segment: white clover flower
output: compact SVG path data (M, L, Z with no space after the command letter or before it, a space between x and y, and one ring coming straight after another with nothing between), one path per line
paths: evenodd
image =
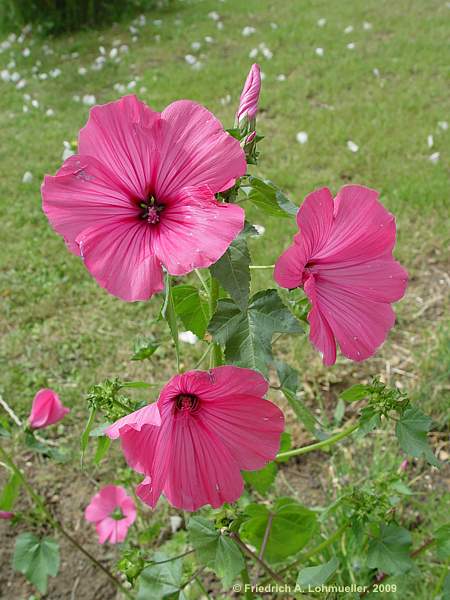
M347 147L350 151L354 153L358 152L359 148L359 146L354 142L350 140L348 141L347 142Z
M85 94L82 99L82 103L87 106L92 106L96 104L96 99L95 95L89 94Z
M324 49L320 47L316 48L315 51L316 55L320 56L320 57L324 56Z
M248 37L256 32L256 30L254 27L250 26L245 26L242 30L241 34L245 37Z
M439 162L440 158L440 153L438 152L436 152L429 156L429 160L432 164L436 164Z
M303 144L307 143L308 139L308 135L307 132L301 131L296 134L296 138L297 142L303 145Z
M31 172L30 171L26 171L23 176L22 181L22 183L26 184L30 184L33 180L33 176Z

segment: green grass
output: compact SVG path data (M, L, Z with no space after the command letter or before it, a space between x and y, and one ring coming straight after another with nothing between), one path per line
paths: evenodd
M307 342L282 347L295 359L304 379L307 401L326 395L340 385L379 373L409 391L425 411L430 411L442 428L448 421L448 328L444 319L448 284L445 273L448 223L448 173L450 132L437 127L439 121L449 120L446 48L449 10L443 0L315 2L248 0L229 0L225 3L207 0L176 5L167 11L150 14L135 43L126 24L47 41L31 35L23 45L31 49L31 57L23 57L17 44L0 55L0 67L5 68L14 55L16 69L29 83L19 92L12 83L0 83L0 216L3 234L0 246L0 297L4 316L1 322L1 394L25 418L35 391L45 385L55 387L73 411L68 424L77 428L86 415L84 396L88 387L108 376L162 381L172 375L174 362L169 346L156 355L150 366L129 362L134 339L155 331L152 323L161 302L126 304L100 289L77 258L69 254L41 211L39 185L45 173L54 173L61 163L62 141L75 139L88 114L88 108L72 100L73 95L95 94L98 104L118 98L113 85L138 80L134 91L157 111L177 98L191 98L205 105L220 117L227 128L232 125L241 87L252 61L248 53L262 41L273 51L273 60L257 57L265 74L257 129L265 136L258 173L275 181L298 205L311 190L326 185L334 191L351 180L381 190L383 203L396 214L399 233L396 253L411 273L409 292L398 308L399 324L380 354L360 367L340 359L337 368L326 370ZM266 225L266 235L251 242L255 262L270 264L289 243L295 223L270 219L250 207L249 220ZM115 39L131 48L118 65L108 60L101 71L90 70L102 44L108 53ZM194 41L201 41L201 71L191 70L184 58ZM427 580L407 584L403 597L427 598ZM42 81L32 78L31 68L37 59L42 62L39 73L61 68L61 77ZM192 366L202 350L183 347L185 366ZM24 92L39 100L40 108L22 112ZM267 272L254 274L254 289L271 285ZM207 15L213 9L220 13L224 27L221 32ZM425 519L435 520L432 503L422 505ZM307 131L309 142L302 146L295 140L297 131ZM251 37L242 37L241 31L248 24L257 29ZM33 183L26 185L21 182L25 170L33 173ZM358 144L359 152L351 153L345 145L349 139ZM382 458L384 450L374 447L374 463ZM438 164L429 162L430 153L441 152ZM433 134L434 148L427 148L427 136ZM78 75L80 65L89 69L86 76ZM324 57L316 56L315 48L324 47ZM54 51L50 56L43 52L44 43ZM324 27L316 26L320 17L328 19ZM44 116L48 107L56 111L53 117ZM371 22L371 30L363 30L363 21ZM205 43L204 36L213 36L213 44ZM346 26L353 25L353 33L343 33ZM231 103L220 103L229 93ZM163 20L160 26L151 23L156 18ZM287 81L276 80L283 73Z

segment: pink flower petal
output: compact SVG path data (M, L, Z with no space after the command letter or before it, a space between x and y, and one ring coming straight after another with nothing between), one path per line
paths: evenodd
M186 186L195 187L207 185L213 194L230 188L238 178L245 174L247 166L244 153L238 141L225 132L219 120L205 108L189 100L181 100L171 103L161 114L160 141L158 147L160 158L159 170L155 190L157 197L166 200Z
M299 245L294 243L279 257L275 265L274 274L275 281L282 287L289 289L293 289L300 286L303 281L303 273L306 262L303 249Z
M126 96L119 100L103 105L92 108L88 122L80 132L79 137L78 150L80 154L94 157L107 166L130 192L138 199L146 198L150 189L150 184L157 166L158 153L150 133L151 128L158 125L160 115L152 110L134 96Z
M385 255L390 255L395 244L396 229L394 217L383 206L378 200L378 192L360 185L349 185L343 187L336 197L334 209L335 219L327 244L319 252L314 254L314 263L319 264L335 263L343 261L357 263Z
M55 231L63 236L70 250L80 256L80 249L75 240L84 230L96 225L100 226L111 221L116 222L122 220L139 219L140 210L136 203L132 201L129 191L123 186L112 171L94 157L73 155L66 160L56 176L45 176L44 182L42 186L43 209Z
M35 396L32 405L29 421L30 426L35 429L47 427L60 421L66 414L70 412L70 409L62 405L58 395L51 389L45 388L40 390Z
M140 431L144 425L149 425L160 426L161 422L161 418L157 404L153 403L142 408L130 414L123 417L114 423L105 430L105 434L112 439L117 439L122 434L130 429Z
M271 402L256 397L249 392L245 395L241 393L235 394L231 392L229 396L224 396L223 400L218 400L213 404L204 401L202 419L208 429L215 432L230 453L241 470L254 470L261 469L276 456L280 446L280 436L284 429L284 417L280 409Z
M101 489L98 493L94 495L85 511L85 519L92 522L100 521L112 513L121 503L124 499L128 497L124 488L120 486L108 485Z
M310 325L310 331L309 338L311 342L323 356L323 364L327 366L333 365L336 361L336 344L333 332L328 322L321 311L318 303L314 277L310 277L304 285L304 290L312 304L312 308L308 314L307 318Z
M295 237L295 241L300 240L303 247L306 258L316 256L326 245L329 239L333 224L333 196L328 188L323 188L311 193L306 197L297 214L297 222L301 233Z
M127 301L146 300L164 288L163 279L163 274L159 260L152 252L151 248L153 229L138 221L121 219L109 221L103 224L85 230L75 239L79 246L87 268L101 286L117 297Z
M190 272L195 268L206 268L218 260L225 252L230 244L244 226L245 214L242 208L234 204L217 203L208 187L186 189L164 208L159 225L155 230L155 238L153 244L154 250L160 261L172 275L182 275Z
M171 467L164 485L164 494L174 507L190 511L195 511L209 503L213 508L217 508L226 502L233 502L243 493L243 481L238 467L232 456L212 430L203 428L201 423L193 419L189 419L181 423L175 425L172 430Z
M262 397L267 393L269 386L268 382L259 372L249 369L229 365L225 365L212 369L207 372L201 372L203 377L201 384L196 393L200 394L204 400L217 400L230 397L234 395L247 395L255 397Z

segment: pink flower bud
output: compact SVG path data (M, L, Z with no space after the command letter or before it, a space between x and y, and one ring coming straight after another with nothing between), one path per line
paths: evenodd
M406 459L401 463L400 468L400 470L405 471L406 471L409 465L409 463L407 459Z
M255 117L257 113L261 84L260 68L258 64L253 64L247 77L242 93L241 92L239 107L237 113L237 117L238 123L241 123L246 116L250 120Z
M245 141L245 145L249 144L253 141L256 136L256 131L252 131L246 138Z
M7 520L12 519L12 518L14 515L14 513L6 511L0 511L0 519Z
M47 427L59 421L69 412L68 408L63 406L57 394L52 389L44 388L37 393L34 398L29 419L30 426L35 429Z

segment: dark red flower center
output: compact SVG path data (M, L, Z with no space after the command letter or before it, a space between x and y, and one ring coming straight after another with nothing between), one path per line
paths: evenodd
M191 413L197 411L199 407L200 402L199 398L195 395L191 394L179 394L175 399L175 404L176 412L187 413Z
M150 225L154 225L160 222L160 214L164 209L164 205L157 202L156 198L154 196L150 195L148 199L140 203L139 205L141 209L141 218L146 220Z

